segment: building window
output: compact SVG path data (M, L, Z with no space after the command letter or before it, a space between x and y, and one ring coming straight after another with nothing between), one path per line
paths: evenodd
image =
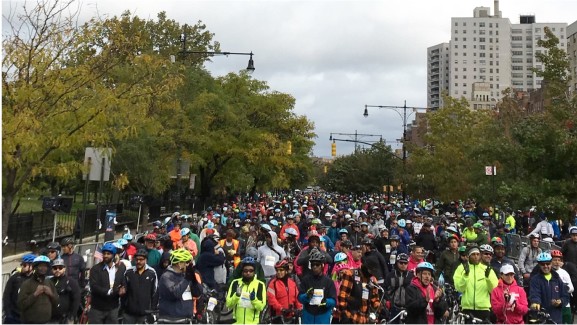
M454 34L458 34L458 30L456 28L454 31Z
M492 28L493 26L492 25L494 24L490 23L489 22L489 27Z
M463 41L466 42L467 40L466 36L465 38L464 36Z
M458 41L458 37L455 37L454 41Z
M512 36L512 40L515 41L522 41L522 36Z
M454 86L457 87L458 87L458 83L455 83Z
M485 35L485 32L487 31L483 30L479 30L479 34L481 35Z
M484 41L485 43L485 38L483 37L481 38L479 38L479 42L483 43Z
M462 33L465 34L466 34L466 30L463 30Z
M480 22L479 25L479 27L485 27L485 22Z
M485 53L481 52L480 54L479 52L479 57L485 57Z
M458 45L456 43L454 46L455 49L458 49Z
M458 26L458 22L455 22L454 25L457 26Z
M481 50L485 50L485 45L480 45L479 48Z
M466 26L466 22L463 22L463 26Z

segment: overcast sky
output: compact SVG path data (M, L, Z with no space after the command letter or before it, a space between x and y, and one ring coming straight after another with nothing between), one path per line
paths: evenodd
M362 116L365 104L376 105L402 106L406 99L407 106L426 107L426 48L450 40L450 17L472 17L474 8L480 6L493 8L493 0L480 0L328 1L223 1L115 0L81 1L83 16L106 15L118 15L127 10L143 18L156 18L157 12L166 11L168 18L184 23L194 24L200 20L221 44L222 51L237 52L254 52L255 71L253 77L267 82L271 89L290 94L296 98L295 114L305 115L314 122L317 135L314 151L315 156L330 157L330 132L371 134L382 135L388 142L402 138L402 118L391 110L372 108L368 118ZM577 0L505 0L498 3L503 16L518 24L520 14L535 14L537 22L561 22L570 24L577 20ZM243 56L217 57L205 66L216 76L245 69L248 59ZM352 143L337 142L338 155L351 153L354 147ZM16 4L3 1L3 11ZM367 137L361 140L372 141L378 138Z

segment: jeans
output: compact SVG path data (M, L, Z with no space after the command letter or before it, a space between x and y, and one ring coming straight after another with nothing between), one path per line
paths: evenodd
M118 313L119 309L118 307L108 311L101 311L96 309L92 307L88 314L89 324L118 324Z

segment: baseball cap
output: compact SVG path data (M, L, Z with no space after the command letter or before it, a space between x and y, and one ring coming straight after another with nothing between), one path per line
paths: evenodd
M514 267L510 264L505 264L501 267L500 272L502 274L506 274L515 273Z

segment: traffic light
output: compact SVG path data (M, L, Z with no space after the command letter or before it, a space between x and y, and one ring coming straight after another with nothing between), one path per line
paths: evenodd
M336 144L334 141L331 146L331 153L333 157L336 157Z
M293 142L289 141L287 143L287 154L290 155L292 154L292 143Z

